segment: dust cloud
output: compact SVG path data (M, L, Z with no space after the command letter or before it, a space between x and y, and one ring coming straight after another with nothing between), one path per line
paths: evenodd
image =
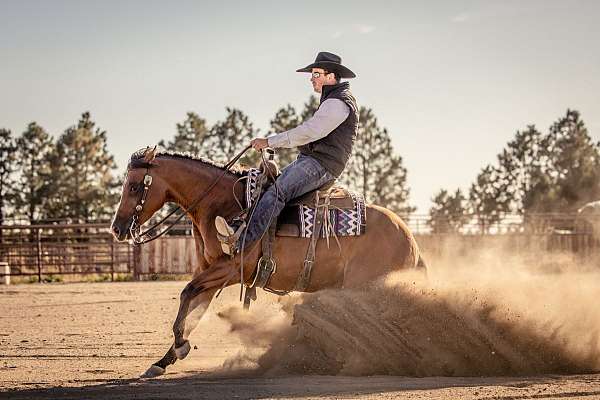
M500 249L486 249L459 256L448 250L445 257L431 260L427 279L407 273L394 273L375 283L360 289L330 290L278 299L277 307L264 308L258 302L248 314L236 306L219 313L249 349L228 360L222 367L223 372L249 372L267 376L293 374L435 376L486 376L600 372L600 314L596 303L600 294L600 268L577 264L566 256L538 254L528 259L510 256Z

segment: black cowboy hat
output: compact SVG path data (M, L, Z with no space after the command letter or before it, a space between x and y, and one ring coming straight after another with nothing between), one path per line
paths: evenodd
M327 71L336 73L342 78L353 78L357 76L349 69L341 64L341 57L335 54L327 52L319 52L315 60L315 62L303 68L297 70L296 72L312 72L312 68L321 68Z

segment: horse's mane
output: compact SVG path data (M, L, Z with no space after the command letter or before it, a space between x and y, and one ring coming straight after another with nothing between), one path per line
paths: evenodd
M198 162L208 166L217 168L223 170L224 166L211 160L196 156L189 153L182 153L167 151L161 151L156 153L156 158L165 157ZM147 149L146 148L142 148L131 155L127 168L127 170L141 168L151 168L154 166L152 163L146 162L144 157ZM235 166L228 171L238 176L242 176L247 169Z

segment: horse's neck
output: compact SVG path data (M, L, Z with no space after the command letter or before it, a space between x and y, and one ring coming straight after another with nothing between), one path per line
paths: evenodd
M218 215L229 217L239 210L233 195L233 188L238 177L217 167L196 161L168 159L165 163L165 181L169 184L168 195L165 201L172 201L186 209L198 202L188 215L200 233L204 246L205 255L209 254L212 258L221 254L214 227L214 218ZM235 185L237 197L241 199L242 185Z
M172 201L187 209L194 205L191 217L200 217L221 211L226 211L236 205L232 190L237 177L219 168L198 161L170 159L165 163L167 167L165 179L169 186L167 201Z

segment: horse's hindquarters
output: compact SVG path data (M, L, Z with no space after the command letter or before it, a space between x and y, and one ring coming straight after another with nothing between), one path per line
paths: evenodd
M306 291L311 292L321 289L369 283L388 273L402 269L417 267L419 257L418 246L413 236L399 216L384 207L367 206L367 231L361 236L342 236L329 238L329 247L326 239L318 239L315 261L311 273L310 283ZM302 270L310 240L306 238L276 237L273 248L273 257L277 265L277 270L272 276L268 286L273 289L292 291Z

